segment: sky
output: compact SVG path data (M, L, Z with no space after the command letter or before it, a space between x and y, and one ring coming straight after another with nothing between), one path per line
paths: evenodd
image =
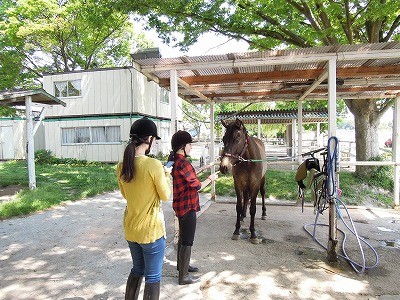
M242 41L231 40L227 37L221 35L217 35L213 33L206 33L199 38L199 41L190 47L189 48L188 52L181 52L178 48L174 48L168 45L163 43L158 37L156 31L145 31L146 37L154 41L156 47L160 49L161 56L164 58L184 56L182 55L191 56L221 54L241 52L245 52L248 51L248 45L246 42Z

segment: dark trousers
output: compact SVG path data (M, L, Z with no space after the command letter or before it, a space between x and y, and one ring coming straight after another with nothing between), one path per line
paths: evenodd
M183 216L178 218L179 222L179 238L181 245L188 246L193 246L194 239L196 228L196 211L192 210L188 212Z

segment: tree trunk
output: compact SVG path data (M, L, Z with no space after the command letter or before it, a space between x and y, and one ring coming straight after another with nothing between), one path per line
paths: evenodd
M378 127L381 115L381 114L377 108L376 100L372 99L359 99L355 100L346 100L347 105L354 116L355 126L356 156L356 161L365 161L373 157L379 156ZM356 166L356 173L359 175L363 175L367 174L369 170L369 166Z

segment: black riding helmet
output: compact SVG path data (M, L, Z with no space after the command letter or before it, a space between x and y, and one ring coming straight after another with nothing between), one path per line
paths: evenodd
M171 146L173 151L176 152L180 149L183 148L188 144L193 142L192 136L186 131L179 130L172 136L171 141Z
M157 128L155 123L151 120L146 117L136 120L132 125L130 131L130 136L136 135L137 137L141 138L151 136L155 137L157 140L161 139L157 134Z

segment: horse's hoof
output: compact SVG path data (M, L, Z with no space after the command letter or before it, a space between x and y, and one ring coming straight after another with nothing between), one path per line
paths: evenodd
M262 215L261 218L261 220L266 220L267 216L266 215Z
M239 240L240 235L233 234L232 236L232 240Z
M260 244L261 240L262 239L254 238L250 238L250 242L253 244Z

